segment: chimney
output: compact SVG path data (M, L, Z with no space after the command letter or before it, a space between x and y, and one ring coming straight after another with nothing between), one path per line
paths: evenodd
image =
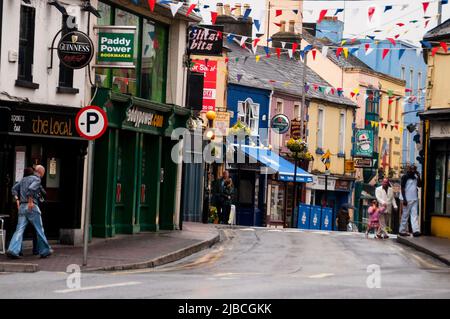
M280 32L286 32L286 21L282 20L281 22L280 20L280 26L281 24L280 28Z
M244 9L243 14L246 14L244 13L248 10L246 9L251 9L251 8L250 4L244 4Z
M223 15L230 16L231 16L231 11L230 4L225 4L224 6L225 14Z
M223 15L224 13L223 3L217 3L216 8L216 10L218 14L218 16Z
M287 31L286 28L286 21L280 21L281 26L280 27L280 31L274 34L272 37L273 42L272 43L273 47L277 48L281 48L282 46L282 42L286 42L286 46L287 50L292 48L292 43L300 43L302 38L301 39L301 35L295 32L295 20L289 20L288 22Z
M290 20L289 23L289 27L288 32L293 33L295 33L295 20Z
M242 7L240 3L236 3L235 6L234 14L236 18L237 17L238 18L242 16Z

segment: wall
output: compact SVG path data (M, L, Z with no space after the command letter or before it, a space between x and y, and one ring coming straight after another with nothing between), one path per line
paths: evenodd
M327 38L333 42L337 43L342 41L343 34L344 28L344 24L341 20L337 20L337 17L326 17L317 25L316 30L316 36L319 38ZM336 20L333 19L336 18Z
M450 83L448 80L448 74L450 74L450 59L448 58L450 54L445 54L441 47L433 58L430 53L428 56L428 67L427 80L428 84L427 89L426 108L429 109L450 108L450 98L448 92L450 92Z
M431 218L431 234L434 236L446 238L450 239L450 218L446 217L440 217L434 216L432 217Z

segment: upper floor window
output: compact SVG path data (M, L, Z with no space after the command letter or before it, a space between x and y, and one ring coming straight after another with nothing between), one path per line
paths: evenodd
M324 132L324 116L325 116L323 107L318 109L317 129L317 148L323 148Z
M252 99L248 99L244 102L238 102L238 120L248 126L251 130L253 135L257 135L259 127L259 113L260 105L252 101Z
M417 85L417 90L421 90L425 88L422 87L422 72L418 72ZM417 95L419 96L421 92L417 92L419 93Z
M412 69L410 69L409 80L409 85L411 90L414 90L414 70ZM413 95L413 93L410 94Z
M33 82L33 70L34 48L35 17L35 8L27 5L21 5L20 16L19 46L18 80L29 82Z
M346 120L346 116L345 111L341 111L340 113L339 124L339 153L343 154L344 152L345 154L345 130L346 124L345 126Z
M402 80L406 80L406 69L403 65L401 68L401 73L400 77Z
M369 113L378 113L379 111L380 98L380 94L378 90L370 90L370 89L366 91L367 96L366 103L366 112Z
M60 63L59 72L59 88L73 88L73 84L74 70L65 66L64 64ZM76 29L74 25L71 25L76 23L75 17L69 16L64 15L62 19L62 30L61 36L63 36L72 31Z
M283 114L283 101L279 100L278 100L276 104L275 114Z
M401 98L397 97L395 99L395 122L398 123L399 123L400 111L400 99Z
M294 106L294 111L293 118L296 119L297 119L301 117L300 104L297 104L297 102Z

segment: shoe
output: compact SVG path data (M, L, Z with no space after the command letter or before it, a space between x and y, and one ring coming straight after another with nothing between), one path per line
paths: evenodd
M407 237L411 234L407 233L405 233L401 232L403 233L398 233L398 235L403 237Z
M16 255L9 251L7 251L6 254L7 257L13 259L20 259L20 256Z
M384 239L388 239L390 237L388 235L384 235L383 238Z
M416 237L420 237L421 235L421 233L420 232L417 232L413 233L413 236Z
M50 250L47 254L43 255L39 255L41 256L39 257L43 259L49 257L53 254L53 250Z

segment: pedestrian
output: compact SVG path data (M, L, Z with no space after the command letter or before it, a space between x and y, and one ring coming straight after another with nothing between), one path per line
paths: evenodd
M225 181L229 179L229 173L226 169L223 173L222 177L214 181L213 186L213 200L214 204L217 209L217 213L219 218L219 223L221 223L228 222L224 220L225 211L224 206L225 193L224 195L224 193Z
M229 177L225 182L223 192L223 214L224 214L223 218L223 222L224 224L228 224L230 215L231 207L233 203L234 190L234 186L231 178Z
M350 216L347 207L342 206L337 216L337 227L338 231L347 231L348 229L348 225L350 220Z
M41 212L38 205L40 200L42 187L41 186L41 179L45 174L45 169L42 165L37 165L34 174L23 178L20 182L15 184L12 189L12 194L15 198L18 208L18 222L16 230L12 238L6 254L11 258L19 258L19 255L22 248L23 236L27 224L30 223L34 226L37 234L37 247L41 258L45 258L51 255L52 251L45 235L42 223Z
M391 186L389 178L384 178L381 186L377 187L375 192L376 198L380 206L384 207L385 211L380 217L380 221L382 229L387 233L386 227L389 227L390 230L391 228L392 213L393 209L397 210L398 208L395 200L393 188Z
M384 208L380 208L377 200L373 200L371 205L368 209L369 219L366 232L366 238L368 238L368 235L370 231L374 231L375 233L376 238L383 238L382 235L383 231L381 227L380 220L380 214L384 213Z
M418 187L421 187L422 183L419 172L417 171L417 167L414 165L408 165L406 174L403 175L401 179L401 199L403 204L403 208L399 233L400 236L409 236L408 227L408 218L410 218L414 238L415 237L419 237L421 235L419 226L418 215Z

